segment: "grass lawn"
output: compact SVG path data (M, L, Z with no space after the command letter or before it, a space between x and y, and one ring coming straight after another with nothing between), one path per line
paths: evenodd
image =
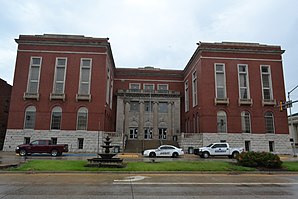
M244 167L236 165L236 164L223 161L171 161L151 163L152 162L128 162L125 168L105 168L85 167L87 161L58 160L31 160L24 163L19 167L9 169L12 171L55 171L59 172L66 171L226 171L230 172L235 171L241 172L242 171L256 171L255 168ZM292 162L283 162L282 166L284 170L293 171L298 171L298 161L294 161Z
M283 162L282 167L287 170L290 171L298 171L298 161L290 161L288 162Z
M190 161L170 161L153 163L149 162L128 162L126 168L103 168L85 167L88 161L82 161L60 160L32 160L23 164L17 168L9 169L12 171L65 171L253 171L256 169L246 167L238 166L232 163L221 161L210 161L206 162Z

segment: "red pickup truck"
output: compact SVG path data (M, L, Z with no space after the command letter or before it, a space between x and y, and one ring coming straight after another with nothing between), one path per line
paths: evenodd
M15 152L21 156L24 156L28 154L39 153L48 153L55 157L57 156L61 156L63 152L68 152L68 145L66 144L52 144L51 140L35 140L28 144L17 145Z

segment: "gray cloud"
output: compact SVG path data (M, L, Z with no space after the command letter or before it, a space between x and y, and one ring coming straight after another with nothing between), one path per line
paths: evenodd
M298 6L298 2L293 0L276 1L272 0L227 0L223 1L215 0L206 1L202 0L121 0L114 1L106 0L86 0L82 1L64 0L18 0L12 1L0 0L0 23L1 27L0 32L1 36L0 41L0 77L12 84L13 73L17 46L14 40L20 34L42 34L46 33L67 34L77 34L98 37L109 37L117 67L136 67L148 65L164 68L183 69L196 47L197 41L239 41L281 45L286 51L283 57L286 90L290 90L298 84L296 76L298 68L297 52L298 48L297 36L298 28L298 14L296 10ZM298 89L296 95L294 91L292 96L298 98Z

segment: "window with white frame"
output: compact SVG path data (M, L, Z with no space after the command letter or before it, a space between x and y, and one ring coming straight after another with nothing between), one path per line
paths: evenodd
M145 84L143 85L145 92L150 92L154 91L154 84Z
M197 74L195 70L192 75L192 92L193 98L192 96L193 103L193 107L197 105Z
M106 92L106 103L109 104L110 90L110 78L111 80L110 75L110 70L108 66L107 67L107 77Z
M241 113L241 118L242 132L245 133L251 133L251 122L250 113L248 111L244 111L242 112Z
M59 130L61 129L62 113L62 109L59 107L55 107L52 109L51 118L51 124L50 129L53 130Z
M160 128L158 129L159 131L159 139L162 140L166 140L167 138L167 128Z
M184 85L185 95L185 112L188 112L189 110L189 94L188 81L186 81Z
M238 75L239 93L239 98L242 99L250 99L249 85L248 72L248 65L244 64L239 64L238 67Z
M130 133L129 138L132 139L137 139L138 137L138 129L136 127L132 127L129 129Z
M273 113L268 111L268 112L265 113L265 132L268 133L275 133L274 122L274 117Z
M77 130L87 130L88 120L88 109L84 107L82 107L78 110L77 117Z
M140 90L140 84L138 83L130 83L129 86L130 91L135 92L139 92Z
M80 77L79 94L84 95L89 95L90 93L91 74L92 59L82 58L81 60Z
M158 84L157 87L158 92L161 93L167 93L168 91L168 84Z
M225 65L223 64L215 64L215 70L216 86L216 98L223 99L227 98L226 93L226 88L225 71Z
M261 68L262 87L263 93L263 99L266 100L272 100L273 98L272 88L271 75L270 66L264 65L262 65Z
M24 129L34 129L35 127L36 110L36 108L34 106L30 106L26 108L25 112L24 125Z
M37 94L38 92L39 87L40 75L41 66L42 58L40 57L31 57L30 66L28 81L27 88L27 92L33 94Z
M220 133L227 133L227 116L225 111L219 111L217 114L217 132Z
M113 96L113 83L114 85L113 80L111 77L110 93L110 109L112 109L112 105L113 103L112 104Z
M55 71L55 76L54 80L53 93L56 94L62 94L64 93L65 83L66 68L67 64L67 58L56 58Z

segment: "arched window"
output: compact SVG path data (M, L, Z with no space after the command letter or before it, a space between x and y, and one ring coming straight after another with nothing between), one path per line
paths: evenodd
M250 113L248 111L244 111L242 112L241 113L241 118L242 132L245 133L251 133L251 124Z
M219 111L217 114L217 132L220 133L227 133L227 116L225 111Z
M25 112L24 125L24 129L34 129L35 127L35 122L36 108L34 106L30 106L26 108Z
M51 130L60 130L61 128L62 113L62 109L59 107L55 107L52 109L51 120Z
M265 115L265 132L268 133L275 133L274 122L274 117L272 112L266 112Z
M87 130L88 118L88 109L84 107L82 107L78 110L77 117L77 130Z

